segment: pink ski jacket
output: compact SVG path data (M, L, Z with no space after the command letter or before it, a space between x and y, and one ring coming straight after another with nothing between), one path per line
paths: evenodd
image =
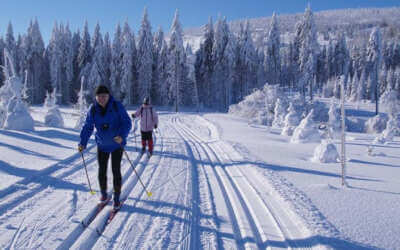
M151 131L155 128L154 127L158 125L158 116L156 110L150 105L142 105L142 106L138 108L134 115L135 117L140 119L140 123L141 131L146 132Z

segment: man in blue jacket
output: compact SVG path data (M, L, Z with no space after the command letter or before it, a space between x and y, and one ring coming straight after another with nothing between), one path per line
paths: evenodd
M126 144L126 139L131 129L131 120L126 110L121 103L115 100L111 95L107 87L103 85L99 85L95 90L96 99L95 103L91 106L87 114L86 120L80 134L80 142L77 149L81 152L86 148L88 141L93 132L94 126L96 129L95 138L97 145L97 158L99 166L98 178L101 191L101 196L100 201L104 202L108 200L107 193L107 170L108 160L111 152L114 192L114 208L120 208L120 196L122 183L121 168L121 161L123 152L123 148Z

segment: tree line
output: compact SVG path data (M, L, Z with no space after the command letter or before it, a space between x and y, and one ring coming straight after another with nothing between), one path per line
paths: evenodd
M84 84L89 102L96 86L101 83L110 87L114 96L125 104L139 104L147 95L155 105L178 105L204 107L227 111L230 105L240 101L254 90L262 88L266 83L279 86L288 91L299 91L305 98L312 100L316 94L327 97L339 95L339 84L344 83L347 97L355 101L364 100L378 101L379 97L387 90L395 90L400 95L400 42L382 41L380 28L372 28L369 40L364 43L352 45L344 34L339 33L326 44L319 44L317 32L312 10L309 6L297 24L292 39L285 43L281 41L282 35L278 27L279 17L274 14L263 46L255 46L249 21L241 23L239 32L232 32L225 18L220 18L214 23L212 19L205 25L202 40L198 49L194 53L188 42L185 46L184 37L177 10L167 38L161 28L153 33L146 8L144 11L140 27L136 35L127 22L122 25L117 24L112 39L108 33L102 34L98 23L95 27L93 34L89 33L87 21L81 31L71 32L69 26L55 23L49 43L45 47L37 20L32 20L26 33L15 38L13 32L12 24L9 23L5 37L0 37L0 64L4 65L4 47L8 50L19 76L26 76L26 101L32 104L44 103L46 93L56 89L59 104L69 104L77 101L81 80ZM5 81L3 74L0 78L0 85Z

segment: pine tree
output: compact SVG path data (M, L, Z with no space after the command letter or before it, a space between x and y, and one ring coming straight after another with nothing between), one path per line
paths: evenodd
M279 82L281 69L280 48L280 31L279 33L277 18L275 13L273 13L271 23L271 27L267 37L267 45L265 61L265 70L268 76L268 82L271 84L278 84Z
M143 98L147 97L151 97L150 94L152 80L153 70L153 37L150 23L148 19L147 8L144 11L143 17L139 31L137 52L138 54L138 84L139 82L138 96L139 100L143 100Z
M169 104L175 104L175 111L178 112L178 106L182 104L182 100L181 95L183 94L181 90L182 86L182 81L184 78L183 74L184 60L184 55L183 38L181 25L179 21L178 9L175 14L170 33L169 50L169 57L168 76L167 81L169 89L168 97L169 99Z
M161 105L168 105L169 103L168 95L169 91L168 79L169 75L169 58L170 58L168 45L167 44L165 40L163 40L159 58L157 66L157 69L159 77L159 84L160 88L158 89L159 93L158 95L159 97L159 101Z
M367 61L368 69L370 73L370 80L371 82L369 92L369 96L373 102L375 100L376 108L376 115L379 111L378 106L379 100L378 72L381 62L381 37L379 28L374 28L370 35L369 41L367 47Z
M313 82L316 71L316 56L318 53L319 47L317 42L316 31L313 14L311 10L310 6L308 6L305 12L302 20L299 26L299 37L300 41L299 58L299 64L300 70L302 74L302 92L304 98L307 86L308 88L311 101L313 98Z
M122 69L121 74L121 99L125 105L133 104L134 100L134 95L133 91L134 87L133 71L132 70L134 66L133 59L134 52L133 51L134 40L132 32L127 20L124 25L123 31L121 35L121 48L122 58L121 65Z
M164 34L160 26L158 30L155 34L153 41L153 54L152 73L152 77L150 93L150 97L152 101L153 104L158 104L158 105L162 104L161 91L162 81L163 67L160 67L160 64L165 63L166 63L166 58L164 62L163 63L163 59L161 57L161 53L164 41Z
M92 49L90 39L90 35L88 29L88 24L86 20L84 27L83 33L81 39L78 56L78 61L80 75L79 76L80 79L83 75L86 79L90 78L88 77L89 75L91 70L92 54Z
M121 88L122 66L122 56L123 58L122 49L121 38L122 38L120 25L118 24L116 27L116 32L115 30L114 36L111 53L110 74L110 80L112 92L115 98L119 100L121 100Z
M213 59L215 63L213 79L213 84L212 82L213 90L212 92L213 96L213 102L219 110L227 111L229 106L232 102L232 97L231 95L233 80L232 72L234 60L233 58L234 54L233 37L230 31L225 18L224 19L218 19L215 33L214 40Z
M17 63L16 58L17 60L16 55L17 51L16 50L16 42L14 37L13 28L11 22L8 23L7 31L5 39L5 48L7 48L9 52L11 58L12 60L13 66L16 70Z
M103 39L100 30L99 24L97 24L92 39L92 59L90 67L90 73L87 79L87 90L92 93L99 84L107 84L107 76L105 72L105 67L104 65L105 61L104 54L105 52Z

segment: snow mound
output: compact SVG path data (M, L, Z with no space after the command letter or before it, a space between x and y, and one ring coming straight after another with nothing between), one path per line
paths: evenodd
M312 118L313 116L314 111L312 109L311 111L301 122L299 126L295 129L292 137L291 140L292 143L298 143L315 142L319 142L321 141L321 137L318 130L316 125Z
M397 122L392 116L387 123L386 128L383 132L374 139L373 143L378 144L382 144L387 143L393 141L395 135L396 135L398 128Z
M45 124L50 127L55 127L60 128L64 127L64 122L60 111L57 106L56 106L49 108L49 109L46 115L45 116Z
M314 153L314 155L312 159L313 162L328 163L334 163L338 162L339 156L336 146L333 143L326 140L324 140L315 148Z
M4 123L4 128L7 129L15 130L32 131L34 130L34 122L26 106L20 99L16 98L15 98L10 101L10 102L8 106L8 109Z
M386 128L386 124L388 120L387 116L381 113L377 115L367 120L367 121L365 125L365 131L368 133L380 133Z

